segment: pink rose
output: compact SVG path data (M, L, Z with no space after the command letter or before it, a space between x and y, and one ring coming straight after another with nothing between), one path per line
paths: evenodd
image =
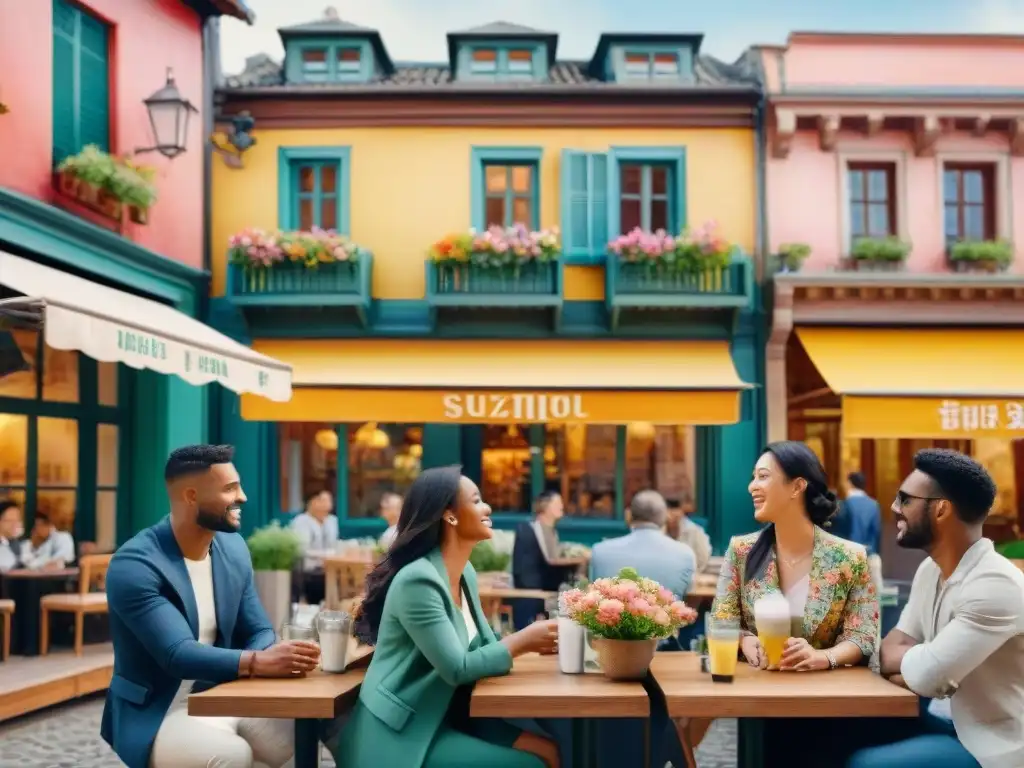
M614 599L607 599L600 602L596 617L598 622L607 626L612 626L618 622L624 609L624 605L621 601Z
M628 604L628 609L630 613L639 616L646 616L653 606L640 596L631 600Z
M670 623L670 618L668 613L663 609L658 609L652 618L654 622L662 626L668 626Z
M664 587L659 587L658 594L658 598L660 602L667 604L671 604L674 600L674 596L671 591Z
M578 604L580 609L586 611L593 610L598 606L602 599L601 595L593 589L581 598Z

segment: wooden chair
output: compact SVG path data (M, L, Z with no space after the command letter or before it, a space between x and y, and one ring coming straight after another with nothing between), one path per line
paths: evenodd
M83 651L84 618L86 614L106 614L108 610L107 597L105 591L105 576L113 555L86 555L80 558L79 563L80 572L78 593L72 594L53 594L42 597L40 604L41 615L40 632L40 655L48 654L50 629L49 622L49 612L73 613L75 617L74 650L76 656L81 656Z
M366 577L375 565L372 561L355 560L336 558L324 558L325 595L324 607L329 610L337 610L342 609L342 602L349 599L359 597L364 593Z
M13 600L7 599L0 599L0 617L2 617L2 630L3 634L2 645L0 649L0 661L5 661L9 659L12 627L12 617L15 610L15 604Z

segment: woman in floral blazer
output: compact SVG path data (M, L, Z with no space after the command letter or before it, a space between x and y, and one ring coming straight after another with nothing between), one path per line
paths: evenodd
M757 463L749 488L754 502L756 521L769 524L761 532L733 538L727 550L711 615L739 619L743 633L741 644L743 656L754 666L767 667L767 659L756 636L753 603L772 591L789 599L793 615L803 615L802 632L788 641L780 669L801 671L825 670L868 662L875 655L879 622L878 601L864 548L829 534L821 527L836 510L835 496L827 489L825 472L814 453L802 442L782 442L769 445Z

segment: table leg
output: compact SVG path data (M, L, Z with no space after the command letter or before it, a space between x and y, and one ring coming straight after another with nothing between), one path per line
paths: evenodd
M596 756L593 754L592 743L594 732L592 720L585 718L573 718L572 722L572 768L597 768Z
M318 721L314 719L295 719L294 768L319 768L320 747Z
M740 718L738 722L738 745L737 764L738 768L763 768L764 764L763 758L764 754L764 730L765 724L762 719L754 718Z

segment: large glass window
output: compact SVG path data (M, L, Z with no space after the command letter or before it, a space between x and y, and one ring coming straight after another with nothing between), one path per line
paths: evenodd
M286 423L279 427L281 484L281 505L283 511L298 512L304 508L305 499L314 493L327 489L333 494L337 486L338 435L334 425L326 423Z
M404 496L421 469L423 430L422 425L399 424L386 424L369 422L359 425L348 425L348 480L349 496L348 517L374 517L378 514L380 498L386 492L394 492Z
M657 426L645 423L635 423L628 426L626 432L625 503L641 490L652 489L657 490L667 499L682 501L693 499L695 465L692 459L695 448L694 428L685 426Z
M100 363L77 352L47 347L35 331L16 330L0 333L0 498L13 498L22 505L29 520L36 513L46 514L59 529L72 532L78 542L95 542L101 551L111 551L117 547L118 484L121 470L119 436L127 412L125 397L119 397L121 369L116 363ZM81 464L84 456L97 461L94 476L91 463Z
M616 497L617 427L608 425L548 425L545 429L544 459L547 488L559 491L563 498L567 515L582 517L611 518L618 514Z
M530 439L530 427L524 424L514 425L488 425L483 428L483 444L481 458L481 496L496 512L516 512L530 509L532 502L532 454Z

